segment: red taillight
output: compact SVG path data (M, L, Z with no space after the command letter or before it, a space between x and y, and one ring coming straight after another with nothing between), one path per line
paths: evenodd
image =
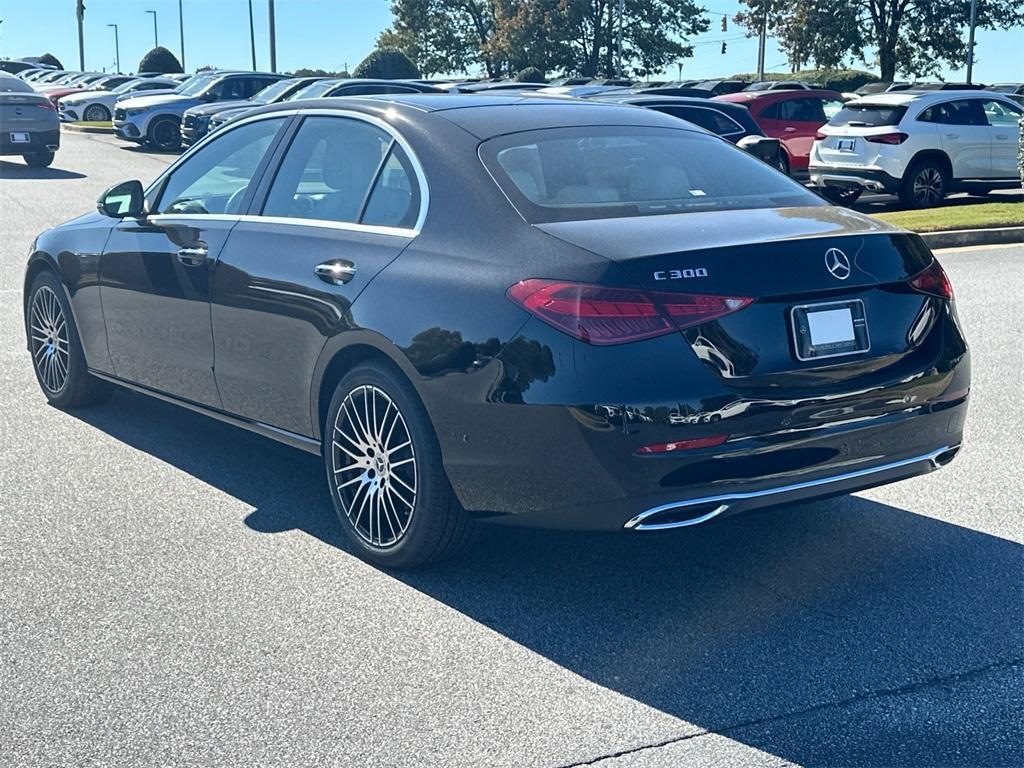
M742 309L753 302L752 298L695 294L656 292L543 279L528 279L511 286L506 293L511 300L550 325L584 342L596 345L620 344L659 336L712 320Z
M49 111L56 111L56 102L52 103L48 102L41 102L36 104L36 106L42 109Z
M729 438L726 434L699 438L647 445L636 449L634 453L638 455L647 455L690 450L717 446L722 444Z
M908 134L901 132L893 132L884 134L864 136L864 138L867 142L894 145L898 145L903 143L908 138Z
M951 300L954 296L952 285L947 275L937 260L933 260L931 265L908 281L909 285L915 290L919 292Z
M827 136L823 132L819 131L817 131L814 138L819 141L824 140Z

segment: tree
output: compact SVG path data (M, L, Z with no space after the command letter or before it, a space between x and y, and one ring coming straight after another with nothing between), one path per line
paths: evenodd
M351 75L346 69L338 72L332 72L321 69L299 68L290 74L295 77L326 77L344 79L351 78Z
M472 65L483 64L489 76L494 74L494 69L485 49L495 27L493 0L392 0L393 25L380 35L377 42L378 47L395 49L404 52L421 72L427 75L465 71Z
M38 57L38 63L50 65L58 69L63 70L64 68L61 62L51 53L44 53L42 56Z
M414 79L420 77L420 72L406 54L398 50L378 48L369 54L354 70L354 76L358 78L397 79Z
M516 73L515 80L522 83L546 83L545 73L535 67L527 67Z
M144 55L138 65L137 72L180 73L183 71L181 64L172 52L162 46L157 46Z

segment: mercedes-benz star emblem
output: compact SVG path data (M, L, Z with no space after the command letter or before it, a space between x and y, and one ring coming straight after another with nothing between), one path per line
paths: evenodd
M834 277L840 280L845 280L851 275L851 267L850 262L845 253L837 248L829 248L825 253L825 263L828 270Z

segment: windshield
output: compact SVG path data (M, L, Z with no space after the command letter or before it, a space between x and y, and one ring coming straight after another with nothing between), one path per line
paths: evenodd
M322 80L310 84L288 97L288 100L296 100L314 98L322 95L333 87L341 82L340 80Z
M112 89L111 93L123 93L130 92L138 88L141 83L146 82L141 80L130 80Z
M181 84L176 90L177 94L185 96L192 96L196 95L200 92L214 80L214 76L208 75L199 76L197 75Z
M481 159L521 214L533 223L660 215L697 211L814 206L825 204L818 196L761 161L717 137L684 129L621 126L607 127L557 128L519 133L492 139L481 145Z
M251 100L256 103L265 104L273 103L290 90L296 83L292 80L286 79L275 82L256 93Z
M829 126L858 126L869 127L898 125L907 110L906 106L892 105L855 104L851 102L838 111L829 121Z

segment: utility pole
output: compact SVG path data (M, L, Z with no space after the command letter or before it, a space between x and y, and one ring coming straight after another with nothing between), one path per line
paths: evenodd
M618 5L618 18L617 41L617 77L623 78L623 34L625 7L625 0L619 0Z
M119 57L119 49L118 24L107 24L108 27L112 27L114 29L115 41L115 62L116 70L118 74L121 72Z
M183 24L182 0L178 0L179 10L179 24L180 46L180 62L183 72L187 71L185 63L185 50Z
M78 32L79 51L80 71L85 71L84 52L84 33L83 26L85 7L83 0L77 0L76 7L77 24Z
M972 83L973 68L975 47L975 33L977 5L977 0L972 0L970 12L969 38L968 47L967 70L966 80L968 84Z
M276 54L276 42L275 19L274 0L268 0L269 24L270 65L271 72L277 73Z
M154 43L154 47L157 47L159 45L158 40L157 17L157 12L154 10L147 10L146 13L148 14L152 14L153 20Z
M757 81L764 81L764 69L767 27L769 8L769 0L763 0L762 9L762 15L759 33L757 71Z
M252 70L256 72L257 66L256 62L255 43L254 26L253 7L252 0L248 0L249 25L250 29L251 56Z

